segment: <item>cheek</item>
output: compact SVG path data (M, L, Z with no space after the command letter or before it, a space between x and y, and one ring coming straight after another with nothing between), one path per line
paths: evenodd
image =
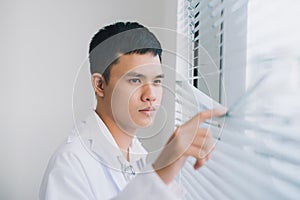
M162 87L157 87L159 88L155 88L155 95L156 99L155 104L156 104L160 105L161 103L162 98L163 94L163 90Z
M124 91L119 87L115 87L113 90L111 98L111 101L112 109L118 108L118 109L124 106L125 102L126 103L124 95Z
M141 94L139 90L136 90L132 92L128 98L129 100L129 106L132 107L137 106L140 101L141 97Z
M127 110L128 112L128 108L132 105L132 102L137 102L137 92L132 89L131 89L127 87L117 87L119 88L115 88L112 98L112 102L113 102L112 106L119 109L120 110L124 111Z
M157 94L157 98L160 102L162 100L163 90L163 89L161 86L160 88L158 88Z

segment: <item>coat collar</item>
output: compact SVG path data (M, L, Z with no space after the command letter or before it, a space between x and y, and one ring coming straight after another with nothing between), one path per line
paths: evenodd
M103 164L107 167L113 170L122 171L122 165L129 165L133 166L134 170L138 172L145 166L146 160L147 152L139 141L135 136L129 149L129 153L130 163L126 160L122 152L111 134L109 130L99 116L98 116L94 110L88 117L85 121L81 122L77 127L78 132L81 139L85 147L89 149L92 153L92 156Z

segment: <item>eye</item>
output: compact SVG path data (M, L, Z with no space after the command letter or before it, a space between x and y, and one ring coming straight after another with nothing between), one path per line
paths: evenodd
M156 85L161 85L162 81L163 80L158 79L156 81L155 79L153 83Z
M135 84L141 83L141 80L137 78L133 78L135 79L130 79L129 81L130 83Z

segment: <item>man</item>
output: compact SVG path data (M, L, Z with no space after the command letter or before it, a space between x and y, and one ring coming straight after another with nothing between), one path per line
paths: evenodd
M192 156L197 159L193 168L198 169L209 159L213 144L213 139L207 129L200 128L200 122L223 113L216 111L207 111L199 114L189 121L176 129L154 164L146 165L146 151L135 136L137 129L150 126L154 119L162 98L162 81L164 77L161 66L161 46L154 34L140 24L131 22L123 23L119 22L105 27L94 36L90 44L89 56L91 68L92 82L97 99L96 110L84 121L77 126L74 132L52 157L47 168L40 190L40 199L90 199L180 199L183 194L183 190L174 180L188 157Z

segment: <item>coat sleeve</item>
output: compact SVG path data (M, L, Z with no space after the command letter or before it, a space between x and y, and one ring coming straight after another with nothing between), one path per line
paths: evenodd
M118 195L112 200L126 200L124 199L139 200L141 199L146 200L150 200L154 199L163 200L168 199L177 200L182 199L185 193L185 189L174 181L168 185L165 184L153 169L149 171L149 168L151 169L152 167L148 167L145 173L141 173L136 176Z
M72 153L65 152L56 156L50 162L46 171L40 190L39 199L42 200L99 200L94 193L86 175L85 169L81 165L82 161L77 156ZM161 200L170 199L174 200L183 198L184 190L174 182L168 185L167 186L154 171L152 167L147 167L144 173L140 173L127 184L125 188L112 198L114 200L141 200L154 199Z

